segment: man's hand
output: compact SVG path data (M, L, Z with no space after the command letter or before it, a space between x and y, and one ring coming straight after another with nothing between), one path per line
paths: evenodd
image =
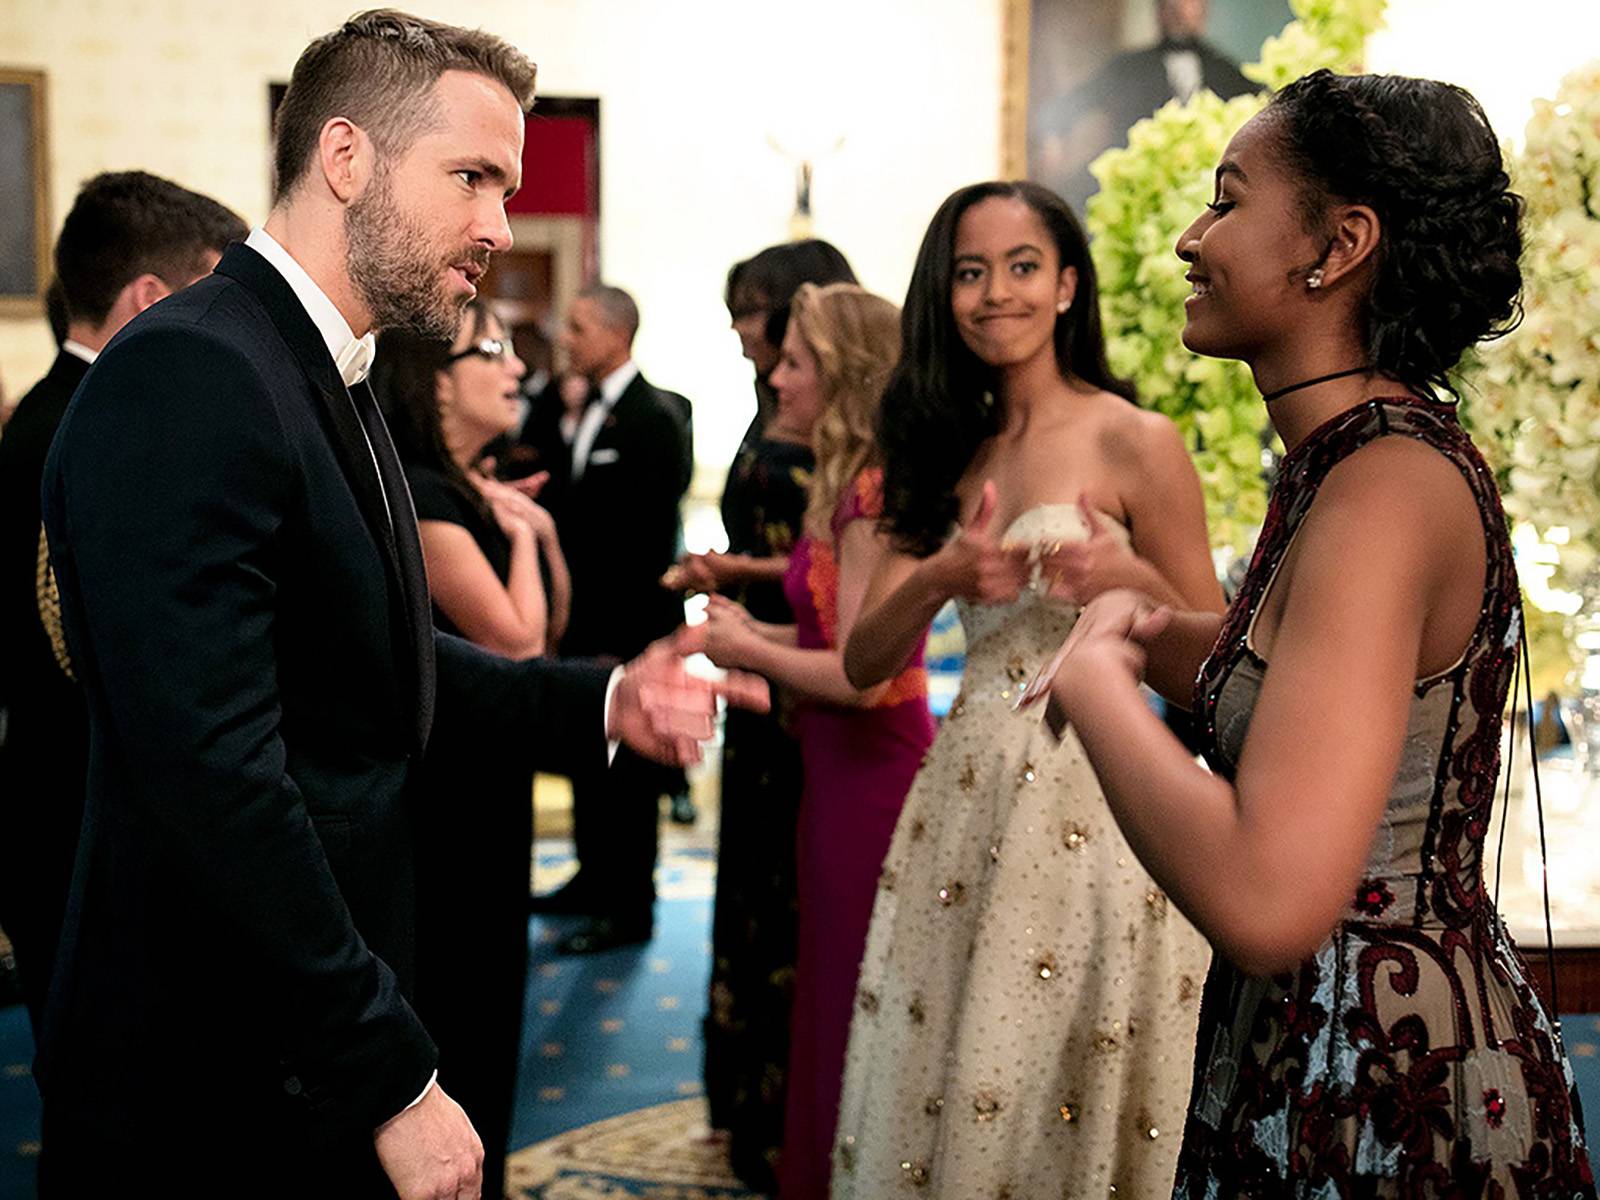
M685 668L684 659L705 649L706 627L682 627L673 635L655 642L627 666L613 696L607 724L607 737L621 742L644 757L679 767L700 761L701 743L713 736L717 697L721 696L731 705L765 713L770 705L770 694L765 680L733 671L717 682L690 675Z
M482 1184L483 1145L463 1110L436 1084L430 1087L420 1102L387 1121L374 1134L378 1160L402 1200L479 1200Z

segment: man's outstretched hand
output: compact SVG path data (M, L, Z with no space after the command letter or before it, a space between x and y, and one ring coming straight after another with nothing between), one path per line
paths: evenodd
M733 706L764 713L770 706L770 693L765 679L739 672L728 672L722 680L713 681L688 674L684 659L704 649L706 626L682 627L674 634L650 645L639 657L627 664L612 699L606 735L646 757L671 765L687 765L700 761L703 742L712 737L718 696Z

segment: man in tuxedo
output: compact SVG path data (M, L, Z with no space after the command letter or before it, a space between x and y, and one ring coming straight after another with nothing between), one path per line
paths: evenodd
M582 291L570 309L562 340L572 370L588 380L591 396L572 436L566 472L554 471L546 493L573 579L572 614L562 648L564 654L628 658L682 621L682 602L658 585L661 575L676 561L680 529L679 504L688 486L691 466L688 423L678 401L649 384L631 357L639 320L637 306L623 289L597 284ZM646 940L652 932L659 795L671 784L658 765L621 753L610 771L586 770L574 775L574 838L580 871L562 890L534 902L536 910L590 913L592 920L558 945L566 953L585 953Z
M97 175L80 189L54 247L56 278L52 285L67 320L57 357L46 375L22 397L0 443L0 624L7 649L0 657L0 704L7 712L5 741L0 747L0 826L6 831L0 859L0 921L12 942L28 1013L38 1033L67 897L82 814L87 751L87 718L81 691L59 665L40 615L38 570L41 536L40 488L46 454L68 402L100 351L120 328L150 305L208 273L230 242L243 239L248 230L241 218L214 200L153 175L132 171Z
M276 118L274 205L265 226L228 250L211 276L135 319L107 346L68 408L46 466L43 509L69 653L89 704L90 762L84 829L38 1060L44 1107L43 1195L76 1198L152 1177L179 1195L477 1197L482 1153L468 1118L436 1084L436 1049L407 1001L413 941L411 820L415 766L434 726L476 731L488 752L564 770L603 770L611 741L677 764L695 758L712 725L716 690L685 675L680 646L656 644L619 671L589 663L507 662L433 630L414 513L395 449L365 380L375 328L399 327L448 338L493 253L511 245L504 204L520 182L524 110L533 97L534 66L515 48L490 36L383 10L359 15L303 52ZM754 682L736 680L732 699L763 704ZM458 797L462 821L480 797Z

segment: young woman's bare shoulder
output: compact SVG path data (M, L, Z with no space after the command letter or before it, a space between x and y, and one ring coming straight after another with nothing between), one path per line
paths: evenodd
M1392 435L1378 438L1348 455L1330 470L1320 489L1313 516L1322 508L1325 519L1338 512L1358 522L1374 543L1393 541L1408 542L1422 549L1442 567L1457 551L1451 548L1481 541L1481 523L1473 493L1459 467L1437 450L1408 436Z
M1112 393L1102 392L1096 398L1099 422L1098 442L1101 452L1108 461L1126 467L1163 473L1175 464L1187 461L1188 451L1181 433L1171 419L1160 413L1142 408Z

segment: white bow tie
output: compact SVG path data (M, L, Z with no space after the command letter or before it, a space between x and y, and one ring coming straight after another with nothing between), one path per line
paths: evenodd
M336 367L346 387L352 387L364 380L370 372L375 352L375 336L370 333L349 343L336 359Z

